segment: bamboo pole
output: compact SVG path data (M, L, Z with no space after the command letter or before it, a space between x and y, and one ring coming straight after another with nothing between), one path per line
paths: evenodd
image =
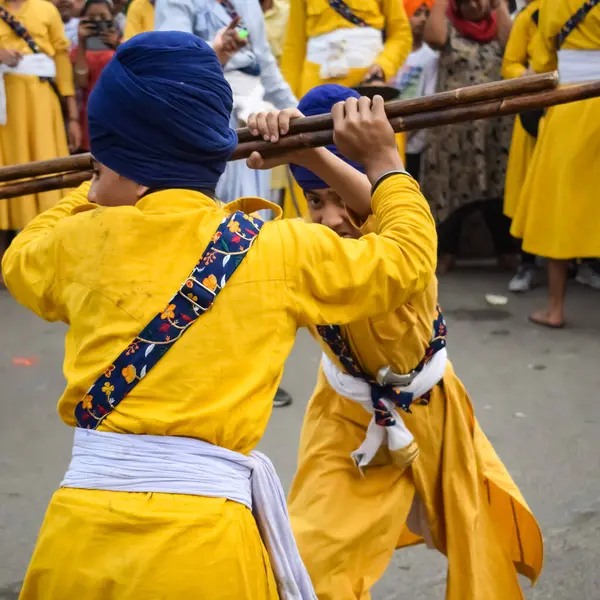
M52 176L20 181L0 186L0 200L30 194L34 194L52 190L76 187L85 181L90 180L94 172L90 170L76 171L54 175Z
M24 164L12 165L0 168L0 182L10 181L66 172L85 170L90 170L92 167L91 153L84 153L70 156L47 160L30 162Z
M600 96L600 80L592 82L572 85L549 91L455 107L414 114L403 117L392 118L390 122L396 132L424 129L468 121L510 115L531 110L584 100ZM297 150L328 145L333 142L333 130L303 133L284 137L274 144L268 142L256 141L239 144L231 160L247 158L253 151L257 151L266 158L284 154ZM41 179L34 179L0 186L0 199L14 197L26 194L73 186L91 177L91 171L67 173Z
M441 109L490 100L496 100L511 96L516 96L555 89L559 84L558 72L552 72L518 78L475 85L408 100L398 100L386 103L386 113L389 119ZM333 129L333 121L330 113L291 121L288 135ZM246 127L238 130L238 142L243 143L262 140L261 138L253 136Z
M504 81L494 82L461 88L451 91L439 93L427 97L390 102L386 104L386 113L390 119L401 116L416 114L429 111L516 95L533 93L556 88L559 76L555 73L548 73ZM61 172L92 169L92 158L90 153L86 153L67 157L8 166L0 168L0 182L4 182L55 174ZM291 121L288 137L302 133L320 131L334 128L330 113ZM262 140L253 136L246 127L237 130L239 144Z
M530 110L558 105L600 96L600 80L589 83L578 84L544 92L456 107L431 111L389 119L396 132L404 132L475 120L511 115ZM269 142L250 142L239 144L231 159L236 160L245 158L255 151L259 152L265 159L301 149L325 146L333 143L333 129L324 131L287 135L274 144Z

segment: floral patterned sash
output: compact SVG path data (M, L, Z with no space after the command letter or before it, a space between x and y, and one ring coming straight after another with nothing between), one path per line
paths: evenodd
M264 223L242 212L237 212L224 219L193 270L181 287L166 305L128 346L104 371L76 406L75 416L79 428L96 429L100 424L136 386L200 316L210 309L219 293L244 259Z
M386 427L395 426L396 421L382 399L390 400L399 408L410 414L410 407L414 399L411 393L402 391L402 388L389 385L382 386L360 366L352 351L339 326L317 326L318 332L338 359L347 373L352 376L363 380L371 385L371 399L374 411L375 423L380 426ZM420 372L436 353L446 346L447 329L441 308L436 306L437 315L433 325L433 335L423 359L415 369L416 373ZM420 404L428 404L428 394L420 399Z

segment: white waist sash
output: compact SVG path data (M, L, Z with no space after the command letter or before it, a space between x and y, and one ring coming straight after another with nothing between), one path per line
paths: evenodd
M261 453L253 452L248 456L195 439L163 436L121 434L81 429L75 429L72 459L60 487L116 491L169 493L224 498L244 505L252 510L269 556L282 600L317 600L310 578L301 559L292 533L283 490L272 463Z
M4 74L10 74L27 75L52 78L56 77L56 68L55 61L49 56L40 52L39 54L25 54L14 68L6 65L0 65L0 125L6 125L7 121L6 93L5 89Z
M561 84L569 84L578 83L600 79L600 50L580 50L566 49L558 51L558 66L560 81Z
M386 406L396 421L395 426L385 427L377 425L373 416L368 427L365 441L352 455L358 466L362 467L368 465L375 455L384 441L392 451L397 450L409 444L414 438L404 423L399 413L391 401L382 399ZM371 387L366 381L352 376L340 370L327 355L323 353L322 364L324 373L330 386L339 394L362 405L369 413L374 414L371 399ZM404 392L411 393L415 399L422 396L433 388L443 378L447 361L447 348L441 348L415 377L409 385L400 389Z
M352 68L366 68L371 66L384 47L382 31L368 27L356 27L352 28L343 28L308 39L306 59L310 62L321 66L320 76L323 80L346 77Z

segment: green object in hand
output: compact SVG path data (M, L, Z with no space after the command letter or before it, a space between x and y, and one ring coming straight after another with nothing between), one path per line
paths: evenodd
M247 38L249 34L248 30L244 28L239 28L237 31L239 38L243 40Z

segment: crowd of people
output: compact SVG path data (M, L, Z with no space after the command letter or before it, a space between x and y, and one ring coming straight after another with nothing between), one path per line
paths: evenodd
M543 538L533 513L478 424L468 394L449 361L436 275L453 268L465 218L479 210L489 229L499 264L512 266L521 239L522 267L548 259L550 306L530 316L539 325L562 327L569 262L600 256L600 206L596 201L596 175L600 170L600 98L556 107L544 112L450 125L405 136L395 134L385 114L382 93L397 89L405 98L559 68L561 85L600 78L600 1L535 0L516 16L505 0L294 0L133 0L127 8L106 0L89 0L81 6L62 0L5 0L0 9L0 38L6 115L0 133L2 165L53 157L90 148L95 176L75 191L44 193L0 202L4 278L12 296L42 318L68 322L64 367L66 389L58 404L61 418L76 429L72 462L50 505L23 585L22 600L69 598L120 599L135 597L336 600L365 599L398 548L424 543L448 557L448 600L522 600L518 573L536 582L543 565ZM278 385L298 327L308 327L323 351L318 379L304 418L297 469L287 503L269 460L253 450L265 431L274 397L290 402ZM234 129L244 123L255 136L274 143L289 131L292 119L332 112L335 145L268 158L255 151L246 161L228 162L238 141ZM263 200L274 188L282 206ZM524 269L516 273L523 291Z

